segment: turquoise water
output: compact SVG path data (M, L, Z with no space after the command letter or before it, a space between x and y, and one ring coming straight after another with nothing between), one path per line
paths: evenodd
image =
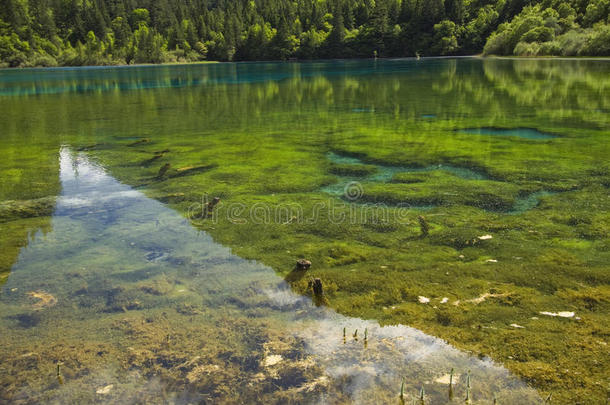
M551 134L542 132L536 129L532 128L496 128L488 127L486 128L473 128L458 130L457 132L461 133L479 135L502 136L518 137L528 139L539 140L556 138L558 136Z
M371 174L363 176L338 176L336 182L322 188L323 191L332 195L342 197L346 197L350 187L353 187L361 182L390 182L396 174L403 173L423 173L441 170L466 180L484 180L489 178L486 174L475 171L471 169L442 164L424 167L391 166L367 163L377 169ZM512 207L506 211L512 214L519 214L537 207L540 202L540 198L554 194L543 190L517 197ZM328 161L339 164L356 165L366 164L361 159L351 156L341 155L334 153L328 153ZM429 210L437 206L435 205L413 205L406 202L400 203L413 209L424 210ZM360 191L365 194L365 188Z

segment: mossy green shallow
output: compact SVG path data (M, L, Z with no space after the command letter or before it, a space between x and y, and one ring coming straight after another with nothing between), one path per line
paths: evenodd
M58 148L61 143L82 149L117 178L172 206L240 256L265 263L287 277L294 291L307 295L310 277L323 279L328 305L343 314L377 320L385 324L409 324L459 347L497 360L560 403L605 403L609 382L607 378L610 299L609 174L607 163L610 120L610 63L598 61L472 60L394 61L272 65L269 80L247 80L258 65L226 65L227 73L242 83L228 85L219 71L204 67L162 68L155 89L122 91L111 85L106 92L77 94L66 92L34 99L14 97L0 99L14 126L8 133L32 133L32 142L42 139ZM462 134L460 128L531 128L557 137L540 139ZM206 86L172 87L172 75L188 78L217 74ZM355 195L338 196L327 192L343 180L358 181ZM201 218L205 195L222 199L212 218ZM293 273L294 261L302 256L314 262L305 278ZM30 195L8 195L4 200L29 200L47 195L35 192ZM394 172L383 178L386 167L432 169ZM418 220L422 214L429 225L429 234L422 237ZM575 312L571 318L540 313ZM454 168L479 176L459 176ZM344 161L329 159L333 155L345 157ZM160 177L160 167L171 165Z

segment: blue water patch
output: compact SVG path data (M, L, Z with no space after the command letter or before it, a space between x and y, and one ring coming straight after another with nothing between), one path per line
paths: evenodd
M396 173L417 172L426 172L438 170L442 170L462 178L469 180L484 180L490 178L483 173L475 171L471 169L444 164L437 164L424 167L397 166L389 165L373 164L378 168L376 172L366 177L366 180L384 182L390 181ZM332 152L328 154L328 158L331 162L339 164L371 164L355 157L336 154Z
M422 113L421 118L426 119L435 119L437 116L434 114L423 114Z
M385 183L390 182L397 173L407 173L428 172L438 170L442 170L461 178L468 180L489 180L489 177L482 173L467 168L441 164L432 165L425 167L393 166L389 165L373 164L378 169L374 173L364 176L337 176L338 181L332 184L327 185L321 188L321 191L336 196L343 196L350 187L361 187L359 182L380 182ZM515 199L513 206L505 213L510 214L520 214L537 207L542 198L556 193L543 190L521 196ZM336 164L349 164L353 165L366 164L362 160L356 157L337 154L330 152L327 156L330 161ZM420 206L410 206L410 208L423 210L427 210L437 207L434 205L422 205Z
M442 170L450 173L456 176L469 180L484 180L489 178L485 174L466 168L440 164L432 165L424 167L394 166L390 165L372 164L378 169L373 173L366 176L337 176L338 182L322 187L321 190L332 195L339 196L343 195L346 188L353 182L361 182L365 181L374 182L390 182L397 173L407 173L428 172L438 170ZM362 164L369 164L356 157L341 155L330 152L327 156L332 163L341 164L357 165Z
M508 213L511 214L519 214L534 208L538 206L541 198L555 194L555 193L543 190L536 192L517 198L512 208Z
M478 135L501 136L512 136L536 140L557 138L557 135L542 132L533 128L505 128L485 127L480 128L471 128L455 130L459 133Z

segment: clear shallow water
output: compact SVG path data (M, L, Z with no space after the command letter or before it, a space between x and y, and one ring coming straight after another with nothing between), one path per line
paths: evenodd
M485 174L466 168L440 164L426 167L390 166L375 164L371 164L376 169L370 174L359 176L339 176L339 181L327 186L323 187L322 191L338 197L349 197L348 193L351 187L359 187L360 182L391 182L397 174L404 173L423 173L435 171L440 171L447 172L453 175L466 180L487 180L490 178ZM540 198L553 194L543 190L517 197L512 206L506 210L510 214L518 214L534 208L538 206L540 202ZM331 152L328 156L329 161L333 163L349 165L364 165L362 160L354 157L337 155ZM435 207L435 205L424 205L420 204L416 205L411 204L407 201L397 202L398 205L408 206L413 209L425 210L429 210ZM357 192L365 193L364 188Z
M10 279L3 287L0 302L4 368L0 376L8 393L27 402L64 402L101 400L120 403L171 400L188 402L208 398L232 402L251 401L256 389L247 390L250 384L273 384L266 401L283 392L291 392L302 402L321 403L341 399L357 404L397 402L402 379L407 378L406 392L414 395L422 384L432 402L449 404L447 375L451 368L456 369L455 403L461 403L465 393L465 372L470 369L474 403L489 401L493 395L519 403L537 403L537 393L489 359L480 359L456 350L443 341L406 326L380 326L375 322L343 317L294 293L271 268L233 256L229 249L214 242L206 233L195 230L178 214L110 176L102 167L88 160L86 156L64 147L59 154L61 190L53 216L51 233L34 235L14 266ZM238 324L252 322L260 338L251 348L251 364L238 375L225 375L220 371L227 359L204 357L215 346L223 346L225 342L205 338L195 351L178 340L187 338L197 342L210 328L222 330L216 320L231 323L224 332L234 334L238 346L252 344ZM217 383L229 385L233 393L228 396L196 389L198 381L219 373ZM180 359L176 364L162 364L163 372L153 372L150 362L166 362L167 351ZM26 384L5 385L10 375L28 379ZM132 365L126 369L117 365L128 356ZM62 384L58 384L56 366L59 361ZM183 328L190 333L186 336L174 328ZM93 362L89 359L90 351L96 351ZM145 352L136 355L134 347ZM143 323L150 328L138 330ZM177 383L186 377L189 383ZM352 337L358 329L359 339ZM27 363L29 370L19 367ZM343 328L348 332L344 341Z
M608 153L609 63L601 61L440 59L414 60L246 64L0 71L0 264L1 304L0 401L155 402L166 397L180 402L225 399L229 402L327 402L391 403L397 399L402 376L409 395L417 394L423 383L430 402L447 400L447 373L453 366L460 375L453 401L464 401L465 370L472 369L473 400L486 402L497 392L499 403L536 403L540 396L514 376L521 375L544 397L567 403L605 401L607 352L604 343L608 308ZM354 204L342 204L346 180L358 182L356 196L385 204L390 223L373 216L344 222ZM510 136L479 136L457 132L463 128L533 128L558 137L542 140ZM319 278L324 282L326 308L311 305L310 278ZM196 215L201 203L217 195L222 202L209 220ZM306 275L291 270L301 256L314 262ZM440 337L481 356L482 361L453 349L436 338ZM364 163L365 176L338 175ZM571 318L545 316L539 313L574 312ZM423 236L421 214L429 227ZM364 327L369 335L364 349Z
M458 132L468 134L480 135L501 136L513 136L528 139L540 140L545 139L550 139L558 137L552 134L544 133L535 129L531 128L515 128L511 129L507 128L471 128L458 131Z

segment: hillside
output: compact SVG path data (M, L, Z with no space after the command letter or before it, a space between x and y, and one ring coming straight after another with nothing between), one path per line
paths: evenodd
M31 0L0 0L0 66L14 67L92 65L202 61L206 60L229 61L372 57L390 57L476 54L523 55L610 56L610 0L547 0L543 1L509 0Z

